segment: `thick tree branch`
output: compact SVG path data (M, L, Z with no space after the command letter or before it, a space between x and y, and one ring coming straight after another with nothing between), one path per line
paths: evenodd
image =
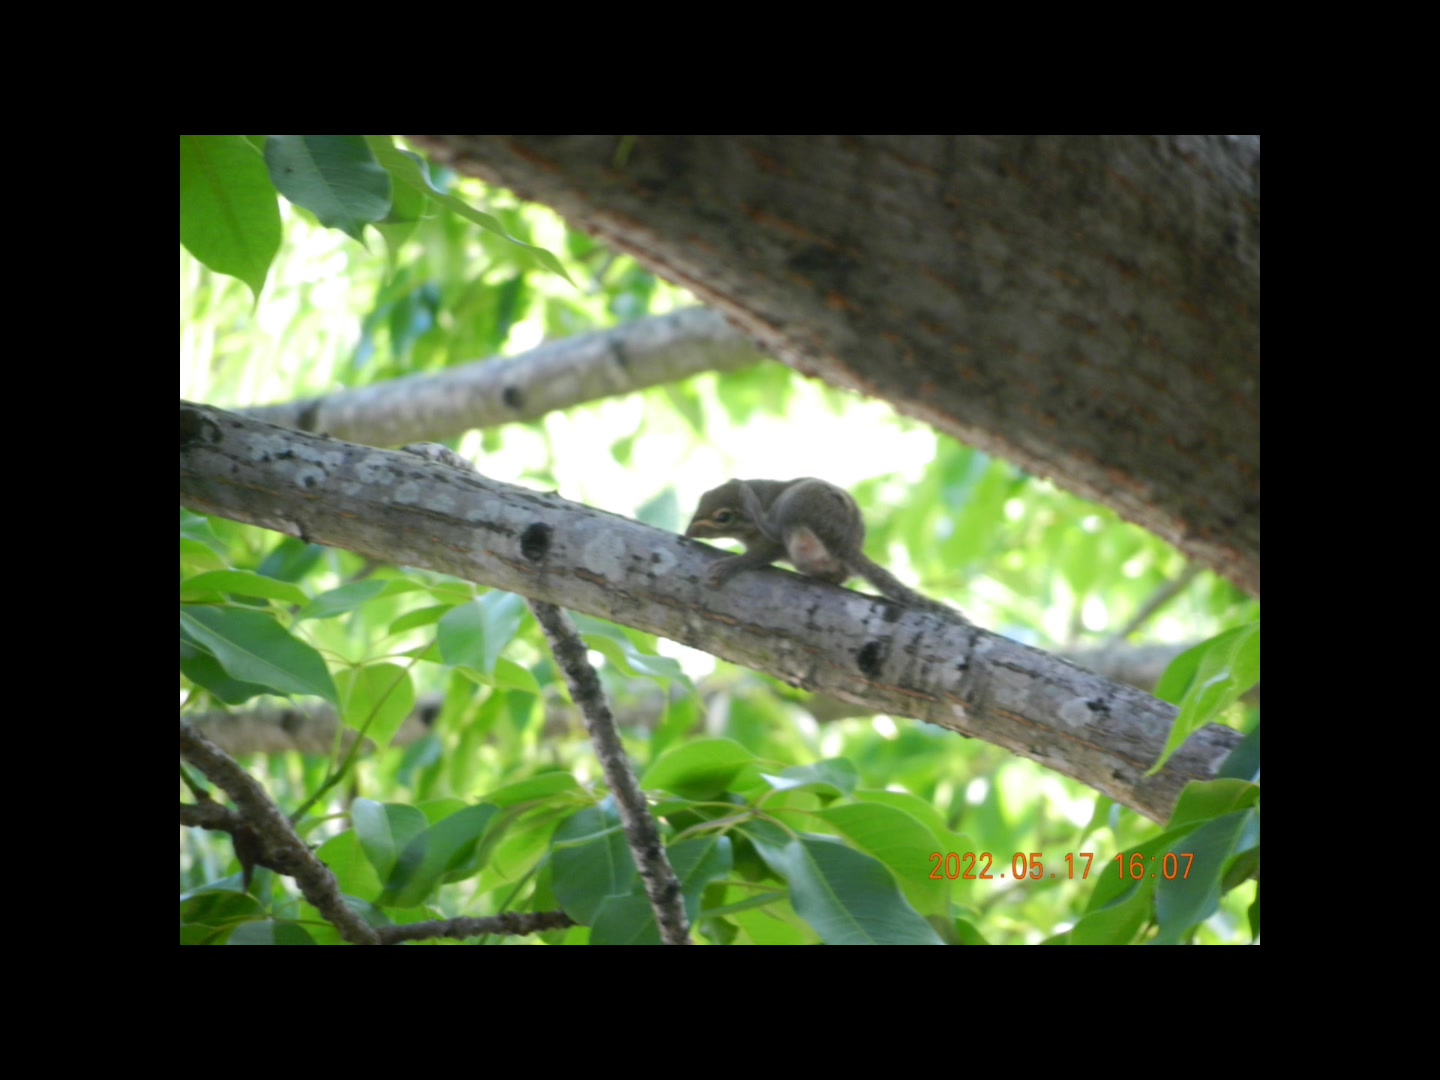
M181 403L180 489L182 505L395 563L433 569L653 632L781 678L892 715L914 717L985 739L1075 778L1159 821L1165 820L1187 780L1211 778L1240 735L1215 725L1195 734L1157 777L1142 775L1157 758L1175 717L1173 706L1020 644L963 623L776 570L743 574L719 591L704 587L705 569L721 554L705 546L623 518L421 459L282 429L204 406Z
M1250 591L1259 593L1260 507L1259 416L1260 151L1258 138L1207 136L450 136L412 136L437 159L553 207L571 223L622 249L733 318L778 358L808 374L891 401L897 409L1116 510Z
M764 358L755 345L714 310L692 308L606 330L548 342L520 356L472 362L435 374L406 377L359 389L339 391L321 398L245 410L246 415L284 426L375 446L394 446L416 440L442 440L475 428L534 419L578 404L681 380L704 371L736 371Z

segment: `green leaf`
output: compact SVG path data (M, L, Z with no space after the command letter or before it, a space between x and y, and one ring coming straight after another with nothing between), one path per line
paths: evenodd
M713 385L713 393L727 414L732 424L739 426L751 423L757 415L783 416L796 398L796 379L782 364L765 363L719 378Z
M1260 727L1258 724L1226 757L1217 775L1222 778L1232 778L1246 780L1253 783L1258 783L1261 771L1260 758Z
M611 454L618 464L629 467L634 445L639 436L639 431L632 431L617 439L611 446ZM644 507L639 514L639 520L645 521L644 514ZM646 524L654 524L647 521Z
M575 624L587 646L602 654L627 676L648 678L662 685L678 680L689 683L678 661L657 655L652 648L643 648L622 628L603 620L581 615L574 615Z
M380 899L381 906L411 907L423 902L440 883L472 873L478 868L465 865L482 840L491 821L500 811L489 803L468 807L450 815L413 838L401 852Z
M785 770L781 776L773 776L762 773L762 779L776 791L787 791L805 788L819 789L821 793L834 796L850 794L858 784L858 774L853 764L845 759L837 758L802 766L793 766Z
M453 604L429 606L412 611L395 619L388 628L388 634L395 635L424 626L431 625L439 622L443 615L453 608Z
M1086 913L1064 937L1064 943L1080 945L1123 945L1132 943L1150 918L1154 888L1154 881L1129 882L1109 903ZM1106 873L1114 875L1117 871L1112 866Z
M457 606L439 620L437 638L444 663L474 671L488 681L493 676L498 658L516 634L525 614L524 602L513 594L494 591L472 602Z
M260 912L261 908L255 899L243 891L241 875L237 873L216 881L211 881L197 888L183 892L180 897L182 919L201 919L214 923L227 918L248 918Z
M391 177L375 159L363 138L358 136L325 136L270 135L265 146L265 161L275 188L290 201L310 211L325 227L336 228L362 242L364 225L385 219L391 207Z
M787 910L785 905L772 905L762 910L743 911L729 917L728 921L734 923L744 934L751 944L765 946L786 946L818 944L822 941L813 928L791 910Z
M1094 518L1086 518L1074 523L1069 531L1059 566L1077 598L1083 601L1095 588L1105 564L1101 552L1104 541L1099 527Z
M1184 853L1192 851L1189 841L1196 825L1192 821L1124 848L1102 867L1097 866L1090 876L1095 882L1083 918L1060 940L1073 944L1131 944L1153 918L1156 889L1166 870L1164 856L1167 852ZM1225 781L1212 793L1196 792L1191 805L1224 805L1233 798L1233 782ZM1141 876L1133 878L1137 865Z
M558 797L552 802L541 803L522 812L518 819L508 824L501 839L488 856L479 887L483 891L517 881L529 875L549 853L553 835L560 824L574 813L576 804L587 796L582 791L573 796Z
M292 537L285 537L275 546L256 569L262 575L282 581L296 582L306 575L320 560L327 549L317 544L309 544Z
M227 566L224 558L216 553L210 546L198 540L182 537L180 541L180 565L182 574L192 571L199 572L222 569Z
M1219 714L1259 681L1259 622L1223 633L1183 653L1173 661L1157 685L1156 695L1180 706L1180 711L1159 759L1146 775L1156 775L1172 754L1196 731L1215 720Z
M212 608L191 608L180 611L182 629L215 657L231 676L244 682L264 685L277 694L307 694L319 696L338 706L337 690L323 660L316 651L284 630L271 615L258 611Z
M1156 684L1156 696L1173 704L1183 705L1185 697L1193 691L1198 683L1203 683L1218 671L1228 671L1238 680L1249 679L1241 693L1253 686L1259 680L1259 622L1226 631L1184 652L1174 659Z
M555 897L565 912L582 925L593 925L609 904L622 902L629 895L636 871L612 801L608 799L605 807L586 808L573 815L558 828L554 835L551 864Z
M427 829L429 824L424 814L413 807L396 804L382 804L369 799L357 798L351 804L350 815L363 852L381 881L390 877L402 851L408 843Z
M493 683L497 689L515 690L537 698L542 694L542 689L538 681L530 670L501 657L496 660Z
M945 489L945 500L953 530L940 548L945 564L954 567L963 567L982 558L990 548L994 535L1004 520L1004 507L1010 495L1011 469L1006 463L994 460L981 452L956 457L955 464L959 476L951 478Z
M787 839L779 830L756 822L745 830L770 868L789 884L792 905L797 913L829 944L943 944L937 934L906 900L881 862L828 837L803 836Z
M357 829L350 829L326 841L315 852L317 858L327 866L335 876L341 892L348 897L360 898L373 901L380 895L382 888L381 877L363 849ZM355 809L352 803L352 816Z
M270 266L281 244L281 223L275 191L261 156L240 136L180 136L180 240L199 261L216 272L238 278L248 286L257 302Z
M338 616L358 609L377 597L397 592L409 591L413 586L405 582L377 580L367 580L347 584L327 591L314 598L296 616L297 621L308 619L324 619Z
M686 420L695 434L703 439L705 430L703 406L697 392L687 384L666 383L660 389L676 412Z
M224 556L229 548L216 534L210 521L207 517L182 509L180 523L180 534L182 541L189 540L198 542L209 550L213 555ZM182 552L186 549L182 542Z
M247 923L237 927L228 940L228 945L312 945L316 944L304 927L291 922L272 919Z
M754 756L742 746L728 739L701 739L676 747L662 755L646 772L641 781L643 787L667 790L688 799L713 799L727 791L742 770L755 765Z
M357 732L362 732L380 748L386 747L414 708L415 692L408 669L391 663L373 663L358 669L342 671L337 680L342 702L341 715L346 725Z
M976 946L991 944L985 938L979 929L966 920L956 920L955 925L956 938L960 944Z
M702 895L710 883L729 874L732 867L730 838L720 835L708 835L680 842L666 848L666 854L679 883L688 921L693 925L699 914ZM653 908L645 891L643 880L637 874L633 877L629 894L605 904L592 923L590 943L594 945L658 945L661 939Z
M460 738L447 763L450 790L467 791L472 789L481 773L481 755L486 752L487 743L504 713L507 694L490 692L476 708L471 704L476 696L473 683L459 671L452 675L440 726L441 730L459 728Z
M1253 823L1256 810L1240 810L1208 822L1174 845L1157 862L1156 914L1158 929L1154 944L1175 944L1185 940L1193 928L1218 910L1226 868L1242 837Z
M855 793L856 801L886 806L898 810L919 822L933 839L941 841L950 836L944 817L931 803L908 792L894 792L886 790L862 790Z
M222 593L238 596L273 599L294 605L303 605L309 601L308 595L300 588L292 583L280 581L250 571L234 570L221 570L198 574L181 583L181 603L187 602L207 594Z
M673 658L643 654L629 640L619 640L609 635L583 634L582 638L587 646L602 654L622 672L631 677L644 677L663 684L683 677L683 670Z
M375 226L385 239L392 266L396 263L402 246L414 233L430 201L428 193L404 183L393 183L394 177L392 172L392 205L385 219ZM403 155L395 146L392 138L387 136L365 136L365 141L381 165L390 171L386 162L394 155Z
M269 687L236 679L230 675L213 655L204 650L187 635L182 625L180 648L180 671L189 680L207 690L220 701L228 705L239 705L258 695L272 692Z
M538 803L548 801L562 795L568 798L584 795L584 790L569 772L550 772L505 786L485 794L485 802L503 808L507 808L526 803Z
M929 915L944 915L949 907L948 882L931 879L933 864L930 857L937 849L937 837L914 817L893 807L862 803L841 803L818 811L818 816L828 822L857 849L874 857L885 866L900 885L910 903L920 912Z
M651 737L650 744L652 759L656 759L686 734L696 728L700 720L702 708L699 696L691 688L689 692L677 699L666 693L664 712Z
M526 251L541 265L562 277L571 284L575 284L557 258L549 251L516 239L510 235L497 219L471 207L462 200L435 187L430 181L426 164L417 154L399 150L390 140L371 138L370 148L385 167L396 183L422 192L454 213Z
M425 816L432 828L447 818L471 806L465 800L455 796L446 796L421 803L416 806Z
M1233 812L1250 808L1259 805L1260 785L1236 779L1223 778L1205 782L1195 781L1187 784L1178 801L1168 827L1174 829L1187 825L1206 822Z

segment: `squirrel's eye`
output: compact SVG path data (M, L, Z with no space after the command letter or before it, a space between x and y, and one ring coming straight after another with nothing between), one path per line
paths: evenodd
M734 520L735 516L734 512L728 509L724 509L715 513L713 516L714 521L721 525L726 525L730 523Z

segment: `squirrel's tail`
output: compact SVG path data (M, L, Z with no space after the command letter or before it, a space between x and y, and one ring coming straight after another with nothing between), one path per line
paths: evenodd
M888 570L863 555L853 566L854 572L865 579L885 597L904 606L970 622L967 616L960 610L929 598L905 585Z

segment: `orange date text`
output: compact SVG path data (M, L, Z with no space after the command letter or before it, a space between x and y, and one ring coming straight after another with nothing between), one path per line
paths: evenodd
M1008 873L1003 866L996 872L994 856L989 852L973 853L935 852L929 857L933 867L929 876L933 880L1002 880L1007 878L1037 880L1061 877L1071 880L1088 878L1093 857L1093 852L1067 853L1062 858L1064 870L1046 872L1044 853L1014 853L1011 857Z

